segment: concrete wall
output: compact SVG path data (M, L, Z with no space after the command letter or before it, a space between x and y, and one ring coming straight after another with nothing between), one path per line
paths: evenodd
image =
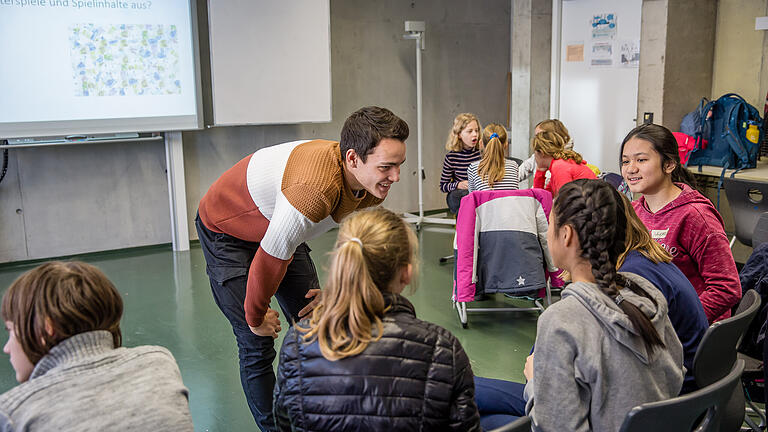
M654 112L654 122L665 126L673 130L678 130L682 117L693 109L701 98L709 95L712 81L712 73L716 3L711 0L644 0L642 10L640 70L638 84L638 124L642 122L643 112Z
M715 22L717 3L711 0L669 0L668 5L668 13L666 39L666 63L663 90L664 95L663 112L663 120L655 120L674 131L678 130L682 117L693 109L702 97L707 96L711 87L713 78L712 69L715 40Z
M642 123L642 112L654 112L655 121L660 123L663 119L664 73L666 57L667 18L668 10L668 0L643 0L642 8L640 54L640 62L638 76L638 101L637 118L638 124Z
M549 118L552 38L552 2L548 0L512 0L512 37L510 69L512 73L510 117L509 122L511 133L510 155L522 159L527 159L530 154L530 138L535 125L542 120Z
M755 17L768 15L768 0L720 0L718 4L717 19L717 27L714 54L713 77L710 95L715 98L730 92L738 93L762 112L768 85L768 73L763 69L768 55L768 46L765 42L768 38L768 32L755 30Z
M408 122L412 131L401 181L393 187L384 205L398 211L417 209L415 42L402 39L404 20L423 20L427 22L426 43L423 60L425 204L426 209L445 208L444 196L438 189L445 139L454 116L463 111L475 112L483 123L506 121L506 76L510 62L510 0L490 0L480 3L463 0L396 0L384 2L372 0L331 0L331 42L333 121L327 124L228 127L183 133L188 212L193 219L199 198L221 173L250 152L276 143L303 138L339 138L340 127L348 114L365 105L385 105ZM164 150L161 142L108 144L11 150L9 174L0 186L0 262L56 256L170 242L170 228ZM197 238L192 223L191 238Z
M151 142L70 145L9 150L9 172L0 187L0 262L5 262L165 243L170 241L170 220L164 149L161 141Z

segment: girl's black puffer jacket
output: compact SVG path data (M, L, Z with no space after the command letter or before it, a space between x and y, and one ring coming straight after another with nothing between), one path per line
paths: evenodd
M336 361L328 361L322 356L317 341L307 343L303 341L303 334L292 327L285 337L281 351L274 397L274 412L278 430L286 431L480 431L479 416L474 399L473 375L467 356L457 339L450 332L439 326L417 319L412 304L402 296L387 294L384 298L390 306L383 320L383 335L379 340L370 344L361 354Z

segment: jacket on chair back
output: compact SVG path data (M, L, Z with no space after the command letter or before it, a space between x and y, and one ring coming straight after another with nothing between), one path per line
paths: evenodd
M310 343L303 341L303 334L292 327L286 334L281 351L275 390L274 407L276 422L280 431L390 431L411 430L434 431L480 431L479 416L474 399L473 375L467 356L456 337L442 327L417 319L412 303L400 295L384 294L389 307L383 319L383 334L380 340L371 343L361 354L335 361L329 361L323 357L316 339Z

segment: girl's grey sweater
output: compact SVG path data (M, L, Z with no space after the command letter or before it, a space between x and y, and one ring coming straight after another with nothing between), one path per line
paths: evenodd
M132 348L114 348L112 335L106 331L94 331L76 335L61 342L50 350L35 366L29 380L0 395L0 431L109 431L122 430L193 431L188 405L188 390L183 384L178 366L168 349L157 346L143 346Z

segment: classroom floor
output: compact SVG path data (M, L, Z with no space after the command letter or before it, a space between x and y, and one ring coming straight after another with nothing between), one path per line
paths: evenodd
M184 382L190 391L190 407L196 431L235 431L257 430L245 401L239 378L235 340L230 326L214 303L205 271L205 263L199 246L193 245L191 251L173 253L168 246L87 255L79 258L99 266L115 284L123 296L125 308L122 326L124 345L128 347L149 344L166 346L173 353L180 367ZM469 315L469 329L462 329L451 303L452 265L439 265L439 257L452 253L452 229L427 227L419 233L421 263L420 284L415 293L407 295L414 304L419 318L439 324L457 335L469 356L476 375L521 381L523 365L535 338L537 313L529 312L486 313ZM336 236L335 229L310 242L311 253L323 282L328 255ZM37 264L0 266L0 290L4 291L18 275ZM16 385L8 356L0 361L0 393ZM495 299L477 304L514 303L497 294ZM7 339L6 330L0 330L3 345Z

